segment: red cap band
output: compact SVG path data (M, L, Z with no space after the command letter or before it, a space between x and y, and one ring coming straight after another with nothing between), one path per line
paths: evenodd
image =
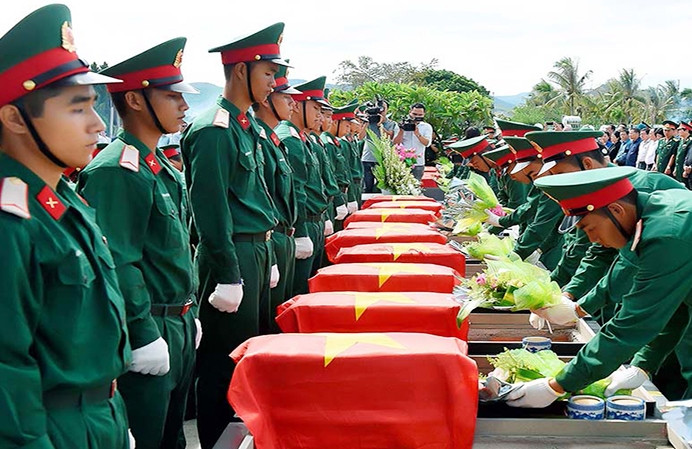
M280 53L280 49L279 44L265 44L261 45L239 49L229 50L221 52L222 62L224 65L242 62L248 62L261 60L263 56L274 56L279 57Z
M519 162L528 160L537 156L540 156L538 152L535 148L530 148L532 149L525 149L517 151L515 156L518 163Z
M343 113L333 114L332 116L332 120L342 120L351 119L355 118L355 113L353 112L345 112Z
M624 178L600 190L577 197L566 199L559 202L567 215L583 215L606 206L620 199L625 196L635 188L633 186L628 178Z
M598 145L594 137L590 137L588 138L570 142L556 144L551 146L543 147L541 152L543 160L550 161L550 159L563 154L570 156L591 151L598 149Z
M491 146L487 140L482 140L475 145L461 152L462 157L467 158L475 154L481 153Z
M538 131L537 129L501 129L501 134L506 137L523 137L529 132Z
M688 124L684 122L681 122L680 125L681 126L687 130L690 131L692 131L692 125Z
M515 156L514 154L510 152L506 155L501 157L495 162L498 167L501 167L510 163L514 160Z
M281 86L289 84L289 82L287 78L285 77L278 77L280 78L275 78L275 82L277 86Z
M307 91L302 91L302 93L293 95L292 96L295 101L319 100L324 99L324 94L322 90L311 90Z
M8 69L0 75L0 85L3 87L0 90L0 106L10 103L32 91L50 84L56 81L75 74L88 72L89 68L81 65L78 67L65 72L56 73L55 76L41 82L41 84L33 84L32 78L36 77L60 66L79 59L76 53L68 51L61 47L56 47L27 59Z
M112 93L119 92L123 92L141 89L148 87L154 87L173 84L182 81L181 69L171 65L166 65L145 69L140 71L123 74L113 75L117 78L123 80L123 83L111 84L108 85L108 91ZM166 83L156 84L155 80L164 78L168 79ZM176 78L171 81L170 78Z

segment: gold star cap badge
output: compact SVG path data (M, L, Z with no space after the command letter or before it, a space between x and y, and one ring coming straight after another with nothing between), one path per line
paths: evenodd
M74 34L67 21L62 24L61 31L61 36L62 42L61 46L66 50L70 52L75 53L76 52L76 48L74 40Z
M177 53L174 61L173 64L174 67L178 68L182 65L183 55L183 49L180 49Z

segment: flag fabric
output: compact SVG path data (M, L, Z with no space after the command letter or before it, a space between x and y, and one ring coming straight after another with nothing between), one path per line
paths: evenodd
M435 213L431 211L420 209L408 209L394 208L392 209L370 209L360 210L348 216L344 223L346 227L351 223L360 221L371 222L401 222L427 224L436 220Z
M443 244L447 242L447 238L436 230L430 228L423 231L419 228L412 232L406 223L384 223L380 226L375 228L354 229L342 230L326 238L325 246L325 250L330 260L333 259L341 248L355 246L361 244L402 242L400 243L413 242L430 242Z
M310 293L323 292L346 291L375 292L404 292L409 291L451 293L462 277L457 271L445 266L413 263L344 263L319 269L315 275L308 280Z
M378 195L367 199L362 203L361 209L368 209L375 203L387 201L387 202L410 201L422 201L437 202L435 199L428 197L420 195L421 196L413 195Z
M420 209L432 211L439 217L440 212L443 207L440 203L428 201L384 201L382 202L377 202L371 205L368 209L391 209L395 208L406 209Z
M450 294L423 292L323 292L296 296L277 307L276 321L283 332L290 333L312 333L327 332L350 333L377 332L412 332L432 334L444 337L455 337L466 341L468 337L468 321L464 320L460 325L456 324L460 306Z
M365 228L386 230L390 229L398 231L412 232L427 231L433 230L434 231L438 230L429 224L396 222L392 223L391 222L383 223L364 221L351 221L345 228L346 230L361 229L365 229Z
M437 181L440 177L439 174L428 173L424 173L421 179L421 186L424 188L438 188L438 184Z
M460 273L465 273L465 255L446 244L423 242L407 242L403 243L386 243L364 244L351 247L341 248L331 262L336 264L345 263L372 262L426 263L450 267Z
M257 449L353 449L357 448L436 449L471 449L475 431L478 397L478 376L476 363L467 356L467 344L459 339L416 333L367 333L353 334L338 333L334 334L276 334L251 338L230 354L237 364L228 391L228 401L253 435Z

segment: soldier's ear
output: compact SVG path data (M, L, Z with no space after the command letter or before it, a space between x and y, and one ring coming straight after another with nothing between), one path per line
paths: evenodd
M15 134L25 134L30 133L16 105L9 104L0 107L0 121L2 124L3 134L7 132Z
M607 207L610 212L616 217L620 218L624 218L625 217L625 213L626 211L624 206L619 202L610 203Z
M232 73L234 77L238 79L245 80L247 73L247 64L243 63L236 63L233 67Z
M132 109L136 111L142 111L146 107L144 99L142 94L138 91L129 91L125 93L124 98L128 108Z

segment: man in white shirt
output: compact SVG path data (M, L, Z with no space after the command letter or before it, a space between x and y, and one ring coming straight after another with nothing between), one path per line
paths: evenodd
M416 158L416 162L412 169L412 174L420 181L424 172L425 156L425 148L431 143L433 130L431 125L423 121L425 114L425 106L421 103L416 103L411 106L409 115L400 126L400 129L393 141L396 145L400 143L406 148L410 148L415 150Z
M646 162L646 157L652 143L650 129L646 128L641 128L640 135L642 141L640 144L636 162L636 166L637 168L645 170L647 165Z

